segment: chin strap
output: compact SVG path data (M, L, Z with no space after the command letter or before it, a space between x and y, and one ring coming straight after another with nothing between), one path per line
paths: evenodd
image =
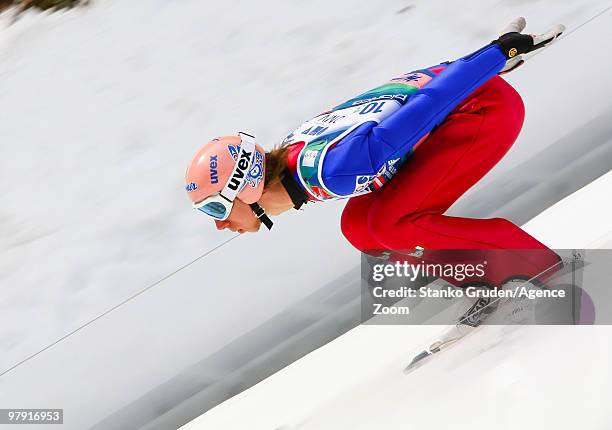
M273 225L273 224L272 220L268 217L263 208L257 203L253 203L249 205L252 210L256 216L268 229L270 231Z
M305 191L297 184L293 176L288 168L285 168L281 182L286 190L291 199L295 209L299 210L301 206L309 201L309 198ZM257 202L249 205L256 216L270 231L274 223L267 215L262 207Z

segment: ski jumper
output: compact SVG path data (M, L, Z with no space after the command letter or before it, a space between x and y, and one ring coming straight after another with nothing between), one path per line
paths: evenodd
M441 254L435 250L481 250L472 254L472 258L488 260L486 281L496 286L516 275L532 277L558 263L560 257L516 225L502 218L478 219L447 216L443 213L502 158L516 140L524 121L524 106L518 93L498 75L507 60L497 45L492 44L455 61L408 73L346 102L306 122L287 136L282 143L291 144L287 164L294 178L314 202L349 197L341 218L341 230L352 245L361 251L380 255L380 250L391 250L405 256L418 247L420 258L437 262L448 261L449 254ZM506 252L487 252L482 250L510 250ZM458 286L453 279L444 279Z

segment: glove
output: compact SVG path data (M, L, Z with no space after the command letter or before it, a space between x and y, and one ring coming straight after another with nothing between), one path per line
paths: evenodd
M519 17L510 23L503 31L503 35L492 42L498 45L508 60L505 66L498 74L504 74L516 69L524 63L524 59L522 54L526 54L549 45L554 41L565 31L565 27L560 24L555 26L545 33L538 35L534 35L520 34L526 28L526 21L524 17Z

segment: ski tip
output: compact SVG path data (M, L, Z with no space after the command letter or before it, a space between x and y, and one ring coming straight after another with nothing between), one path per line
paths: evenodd
M412 371L421 366L426 358L432 355L432 353L428 351L422 351L422 352L418 354L414 357L412 361L403 371L404 374L410 373Z
M403 373L406 374L408 374L419 368L422 364L422 363L412 363L403 369Z

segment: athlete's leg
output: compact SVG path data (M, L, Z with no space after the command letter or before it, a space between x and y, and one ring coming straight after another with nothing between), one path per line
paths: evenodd
M350 198L344 208L341 218L341 229L345 237L353 246L361 251L385 249L374 237L368 227L367 220L371 202L375 199L375 193L371 193L360 196Z
M495 77L485 84L449 115L445 122L424 141L393 179L374 195L367 217L368 227L377 242L386 249L403 250L421 246L427 249L532 249L543 250L533 262L533 254L515 261L506 257L506 267L509 262L522 274L533 275L558 262L558 256L511 222L502 218L476 219L446 216L444 212L463 194L480 179L505 155L519 134L524 118L524 108L521 98L513 88L499 77ZM496 283L509 273L494 274Z

